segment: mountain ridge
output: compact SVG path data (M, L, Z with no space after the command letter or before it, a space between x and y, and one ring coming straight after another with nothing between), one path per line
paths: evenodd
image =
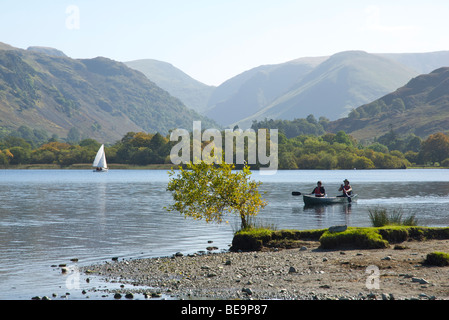
M13 130L23 125L65 137L70 129L75 128L84 136L107 142L114 142L124 136L127 132L134 131L159 132L163 135L176 128L191 128L193 120L202 120L206 125L215 126L214 122L187 108L179 99L175 98L152 82L142 73L128 67L123 63L102 57L90 59L73 59L68 57L51 55L41 52L12 48L1 45L0 56L0 127L7 130Z
M177 68L170 63L153 59L142 59L124 62L128 66L143 73L149 80L168 92L173 96L181 100L187 107L196 111L196 112L203 113L207 110L207 103L211 94L215 88L214 86L209 86L193 78L181 70Z
M337 120L328 124L328 128L332 133L342 130L360 140L368 140L382 135L391 130L398 134L414 134L423 138L437 132L449 131L449 67L441 67L427 74L423 74L413 78L407 84L388 94L367 104L361 106L353 110L348 117Z
M305 75L296 83L291 86L287 92L279 97L250 117L239 121L239 125L247 126L254 120L262 120L266 118L292 120L296 118L304 118L313 113L317 117L325 116L331 120L335 120L348 114L350 110L360 105L371 101L395 89L417 74L417 73L391 60L361 51L345 51L333 55Z

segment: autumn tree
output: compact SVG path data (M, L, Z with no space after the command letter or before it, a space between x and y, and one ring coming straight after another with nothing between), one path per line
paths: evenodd
M422 146L420 154L424 162L441 162L449 157L449 137L442 132L430 135L422 144Z
M179 171L177 175L174 169L169 171L170 179L166 190L171 191L175 203L166 208L169 211L177 211L187 217L192 217L195 219L204 219L208 222L215 222L220 223L226 213L237 214L241 219L241 225L242 229L249 228L248 217L257 215L262 208L266 206L266 202L262 197L258 190L261 182L256 182L250 179L251 172L249 166L245 165L242 170L233 172L234 166L223 161L218 165L210 164L203 161L194 164L190 161L186 166L186 170L179 166Z

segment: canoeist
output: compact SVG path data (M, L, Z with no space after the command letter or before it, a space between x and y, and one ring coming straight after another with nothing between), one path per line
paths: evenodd
M316 197L324 197L325 195L325 190L323 186L321 181L318 181L317 183L317 187L315 187L315 188L312 192L315 196Z
M343 191L343 194L338 197L349 197L352 193L352 187L351 187L349 182L346 178L344 181L344 185L342 184L339 189L339 191Z

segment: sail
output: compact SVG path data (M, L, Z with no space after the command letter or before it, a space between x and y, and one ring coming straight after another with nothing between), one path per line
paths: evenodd
M104 148L104 144L102 144L97 153L92 166L95 167L103 168L107 168L106 156L105 155Z

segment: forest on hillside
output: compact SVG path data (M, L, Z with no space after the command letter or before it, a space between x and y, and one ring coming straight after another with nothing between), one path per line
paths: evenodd
M320 129L317 134L302 134L292 137L288 137L283 130L279 130L278 139L278 149L279 169L390 169L405 168L413 166L437 166L449 167L449 135L442 133L436 133L423 140L416 136L399 136L392 130L369 145L364 146L343 131L336 133L322 133ZM76 132L72 132L65 141L61 141L57 136L48 137L45 132L34 130L24 126L7 135L0 136L0 166L5 168L27 164L51 164L66 167L76 164L91 164L102 142L91 139L80 139ZM154 134L142 132L129 132L120 140L105 147L108 163L122 164L143 166L153 164L171 164L170 153L174 145L178 143L169 140L169 136L164 136L158 133ZM203 148L208 145L210 141L206 141L201 144ZM258 169L261 164L250 165L254 169Z

